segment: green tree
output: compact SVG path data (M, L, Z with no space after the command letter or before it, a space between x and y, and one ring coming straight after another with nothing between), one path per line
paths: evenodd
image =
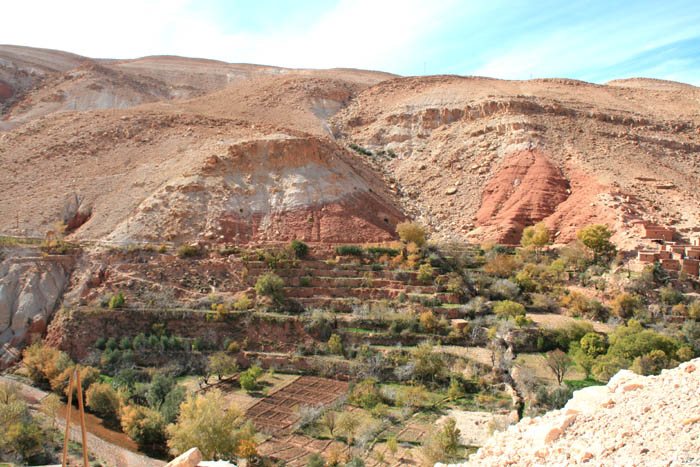
M503 300L495 303L493 309L494 313L498 316L502 318L513 318L513 319L517 316L525 316L526 312L525 308L522 304L509 300Z
M216 375L220 381L223 377L233 375L239 371L239 367L236 358L224 352L217 352L209 357L209 372Z
M157 373L153 378L147 392L146 396L149 406L157 410L159 410L168 393L172 391L176 384L175 380L172 376L162 373Z
M587 332L580 340L580 347L583 352L591 358L595 358L602 354L604 354L607 348L604 339L598 333L592 332Z
M584 227L579 230L577 234L577 237L580 242L594 252L595 258L596 260L603 256L608 257L614 254L616 250L614 246L609 240L611 238L612 234L606 225L593 224Z
M167 424L174 423L179 415L181 403L186 399L187 392L185 387L181 385L176 385L166 396L160 407L161 414Z
M125 297L123 293L122 292L118 292L118 293L112 296L109 302L109 308L120 308L124 306L125 302Z
M464 387L458 379L454 377L450 379L450 384L448 390L448 397L452 402L464 396L465 394Z
M226 459L233 460L240 446L254 441L255 430L250 422L246 423L243 413L235 406L229 406L221 392L216 389L205 394L191 395L182 403L177 423L167 426L167 432L169 436L167 443L174 455L179 455L194 446L198 447L205 459Z
M284 295L284 282L280 277L273 273L265 273L258 278L255 287L256 293L260 296L264 296L272 299L273 301L277 302L281 301Z

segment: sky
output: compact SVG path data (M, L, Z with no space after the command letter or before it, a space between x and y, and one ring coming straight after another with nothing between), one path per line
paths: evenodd
M404 75L444 74L477 75L508 79L563 77L601 83L614 79L636 77L666 79L700 85L700 0L460 0L337 0L333 1L233 0L43 0L6 1L3 7L0 43L57 49L95 58L134 58L150 55L175 55L214 59L235 63L252 63L295 68L323 68L342 67L378 70Z

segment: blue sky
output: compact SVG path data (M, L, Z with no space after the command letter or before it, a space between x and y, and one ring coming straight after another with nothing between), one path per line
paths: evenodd
M481 75L507 79L523 79L543 77L565 77L597 82L640 76L674 80L700 85L700 0L626 1L481 0L477 1L437 0L368 0L304 1L254 0L126 0L111 2L95 0L14 1L4 6L0 43L55 48L94 57L127 58L158 54L166 54L210 58L218 60L306 68L351 67L386 71L404 75L441 74Z

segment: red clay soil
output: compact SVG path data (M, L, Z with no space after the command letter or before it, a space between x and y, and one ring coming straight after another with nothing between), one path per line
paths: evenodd
M491 227L493 239L501 243L518 243L524 228L542 220L553 214L559 205L569 198L570 188L569 182L558 168L554 166L546 156L538 152L530 151L523 151L514 154L505 160L501 167L491 179L483 193L481 206L476 215L477 225Z

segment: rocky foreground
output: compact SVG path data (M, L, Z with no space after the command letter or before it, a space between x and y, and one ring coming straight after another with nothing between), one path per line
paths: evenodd
M546 465L551 466L577 465L604 466L637 466L700 465L700 359L695 359L671 370L665 370L658 376L643 377L626 370L620 372L605 386L591 387L578 391L562 410L553 411L541 417L525 419L492 437L464 466Z

